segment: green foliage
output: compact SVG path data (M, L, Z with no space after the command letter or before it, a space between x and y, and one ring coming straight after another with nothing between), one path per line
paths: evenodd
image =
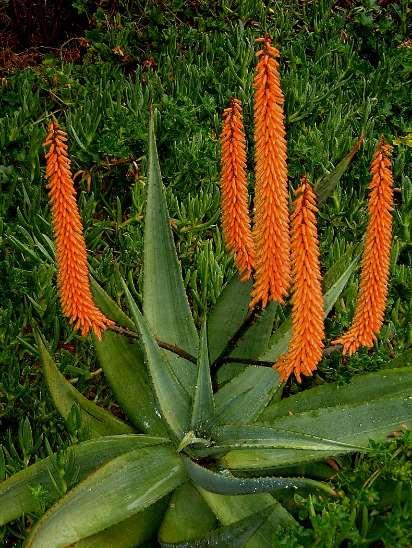
M334 353L323 361L315 378L305 381L305 388L327 381L350 386L351 377L385 368L412 342L410 253L411 183L406 175L410 156L408 116L411 61L406 43L409 7L405 1L391 3L361 2L346 10L329 1L297 3L285 0L271 7L262 2L218 2L170 3L166 11L156 3L118 2L119 12L115 15L95 6L95 2L74 2L78 11L94 19L93 29L86 32L89 46L81 64L68 63L48 54L41 65L10 74L1 82L0 151L0 443L0 479L18 472L85 435L78 406L72 406L67 421L71 435L45 395L33 333L35 323L46 336L50 354L80 393L129 422L138 430L164 436L166 429L153 408L154 399L140 346L115 333L105 333L102 345L108 352L96 351L104 374L100 376L92 342L76 336L61 316L56 293L51 232L42 177L44 127L48 113L55 112L68 130L74 171L83 170L76 180L92 270L118 306L125 308L125 293L112 266L119 268L136 303L142 302L143 214L147 180L147 113L150 102L160 109L158 124L159 147L174 240L182 266L184 282L196 326L201 326L204 315L218 300L234 271L218 230L218 115L231 95L239 95L244 103L247 135L252 136L251 71L254 38L269 31L282 50L282 80L285 93L289 137L288 156L292 187L304 166L313 181L325 180L363 132L365 144L320 210L320 237L323 268L328 271L345 254L350 242L361 240L365 229L368 165L376 138L383 132L395 145L396 206L389 304L382 332L373 354L363 350L349 361ZM321 496L302 497L291 511L310 528L292 528L289 514L287 531L273 532L266 521L259 530L257 539L247 545L338 546L346 539L355 546L363 539L404 546L411 542L406 493L409 479L403 480L409 448L393 443L381 450L394 470L401 464L392 492L377 480L372 487L358 489L379 466L372 453L345 462L343 484L339 476L334 487L344 489L346 496L329 503ZM36 503L26 511L29 515L0 530L0 539L20 545L32 516L37 517L82 478L78 459L66 458L49 467L53 480L44 491L36 482L29 491ZM243 498L208 494L210 505L222 524L230 524L273 503L275 499L254 499L243 513ZM327 332L332 339L351 322L357 286L356 276L350 276L327 320ZM152 538L160 523L146 517L152 528L140 536L138 513L128 523L142 542ZM229 363L218 370L218 384L225 384L246 367ZM287 312L277 309L266 320L277 329L284 322ZM105 546L101 537L88 537L79 546ZM118 46L129 56L128 66L112 49ZM232 356L247 357L240 341ZM292 382L286 392L293 395L302 389ZM408 365L403 357L400 362L391 364L393 368ZM209 339L210 360L213 364L214 347ZM166 501L153 514L161 517ZM261 351L248 354L252 358L262 357ZM389 496L382 505L374 502Z
M370 452L369 440L381 441L394 429L400 430L412 424L412 413L408 385L411 368L403 368L404 381L401 388L394 383L390 370L362 380L369 383L364 389L360 379L344 391L344 404L337 405L337 387L326 386L304 392L294 400L299 402L294 414L282 416L282 407L289 404L273 398L281 392L278 377L272 368L249 366L213 393L213 382L220 366L239 345L247 353L250 344L253 352L264 355L272 352L271 332L276 308L257 318L246 310L238 291L229 290L216 306L211 328L204 320L198 349L191 355L193 340L198 338L185 294L182 303L183 281L174 244L162 185L152 116L149 126L149 185L144 247L146 260L144 289L145 317L140 311L125 281L121 280L132 321L94 281L94 292L103 309L122 325L116 332L125 345L110 341L96 342L101 363L126 410L136 402L143 417L133 423L150 433L162 430L169 433L165 438L131 434L134 429L84 397L58 370L40 335L36 332L35 337L49 391L73 438L96 438L88 444L73 445L63 456L53 455L27 467L33 448L33 432L27 419L20 423L19 443L26 468L0 484L1 522L5 523L27 511L44 514L29 533L26 545L35 548L48 543L54 545L105 545L115 541L124 546L130 545L132 533L141 542L155 534L160 524L161 509L153 507L180 487L193 499L188 527L182 528L181 490L172 495L160 536L161 545L211 545L244 543L253 546L272 540L280 525L293 523L293 518L273 497L280 493L317 492L334 497L338 493L330 485L312 478L272 475L277 469L295 466L357 451ZM342 293L357 259L328 274L327 308L331 308ZM206 513L210 518L203 539L193 536L193 529ZM219 333L217 321L224 321L228 309L235 319L224 337ZM136 354L131 354L126 339L132 336L138 338ZM147 369L147 383L134 375L143 363ZM318 524L315 513L312 523L314 533L321 536L322 524ZM211 364L209 348L216 338L218 349ZM99 444L108 443L112 451L104 458ZM262 324L266 335L254 342L256 330ZM408 478L411 471L405 466L395 477ZM114 359L119 360L119 371L113 371L109 363ZM135 391L124 385L123 372ZM265 512L256 512L256 505L265 505ZM215 528L214 513L223 527ZM291 505L291 498L286 496L285 503ZM182 362L172 361L175 354ZM388 387L382 396L382 384Z

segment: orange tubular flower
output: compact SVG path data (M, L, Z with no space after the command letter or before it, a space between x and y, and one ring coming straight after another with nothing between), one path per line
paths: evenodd
M45 145L48 149L46 156L46 176L48 180L49 197L52 211L52 220L55 239L59 294L63 312L83 335L88 334L91 328L97 337L101 339L101 332L108 326L114 323L103 315L94 303L90 288L86 248L83 233L82 224L76 201L76 196L70 166L70 161L67 154L66 133L59 128L57 122L53 121L49 124Z
M292 336L288 350L273 367L277 369L282 380L286 381L293 372L299 384L301 381L301 374L311 376L322 356L324 345L324 305L321 284L321 279L319 259L319 249L316 222L316 196L306 177L302 177L301 186L297 189L292 218L292 235L291 242L293 295L292 300Z
M254 115L255 125L255 152L256 174L254 227L253 231L256 258L255 262L256 278L252 293L251 307L259 303L265 307L270 299L282 303L287 294L290 281L290 256L288 197L287 178L287 152L283 108L284 98L280 85L279 64L277 60L280 54L278 50L271 46L270 38L262 38L257 41L263 42L263 49L257 53L258 59L254 81L255 95Z
M250 278L254 262L254 251L248 207L248 199L246 165L246 145L241 104L239 100L232 98L229 108L225 109L223 115L223 124L221 136L221 147L222 151L221 166L222 220L224 238L227 246L234 253L234 259L242 280L244 281Z
M388 289L387 285L389 274L392 225L393 193L393 179L391 167L391 155L392 147L386 143L382 138L379 142L374 154L371 166L371 176L369 202L369 218L364 248L360 281L360 285L354 318L351 326L347 332L341 337L332 342L332 344L343 344L343 354L351 355L361 346L372 347L382 325Z

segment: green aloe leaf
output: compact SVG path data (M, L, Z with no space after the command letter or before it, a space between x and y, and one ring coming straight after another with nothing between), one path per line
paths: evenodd
M338 440L344 443L366 447L369 440L384 441L390 433L412 427L412 401L409 390L404 394L392 397L385 397L359 404L322 408L307 412L271 420L267 424L274 428L278 428L314 436ZM346 452L345 448L337 448L332 451L324 451L280 449L276 450L266 449L243 449L231 451L221 458L222 464L231 470L247 470L259 473L265 470L318 460Z
M273 324L276 316L278 306L276 302L271 302L250 327L246 331L237 344L233 352L229 355L237 358L258 359L267 349L273 328ZM231 380L245 370L245 365L228 362L219 368L217 378L218 385L220 386Z
M103 335L101 341L95 340L95 347L99 362L109 383L112 388L117 401L125 412L132 423L138 430L155 435L166 435L167 431L159 415L156 411L157 405L144 361L144 354L139 343L121 335L107 331Z
M323 408L338 406L344 406L366 402L388 396L412 393L412 366L394 369L387 369L353 377L347 385L327 384L309 389L269 406L260 417L260 421L271 422L277 418Z
M206 548L211 546L222 547L242 548L251 536L255 534L262 524L266 521L273 510L270 506L267 510L264 509L241 520L230 525L221 527L212 532L204 538L192 538L189 542L169 543L160 542L162 548Z
M133 330L134 329L134 325L132 321L117 304L99 284L95 279L91 277L91 287L95 303L103 313L122 327Z
M315 187L319 203L321 203L327 199L333 192L340 180L342 176L346 171L355 155L357 153L363 142L363 137L361 136L356 142L350 151L336 166L331 173L328 174L316 182Z
M159 446L140 449L122 455L105 464L75 487L48 511L32 530L27 541L27 548L42 548L50 545L51 538L54 546L66 546L77 542L126 519L150 506L167 495L185 480L184 467L180 458L173 449Z
M193 401L191 425L192 430L201 432L206 431L214 414L215 408L214 398L210 373L209 354L208 350L207 331L206 323L205 321L201 333L198 357L198 372Z
M215 424L243 424L254 421L268 404L273 397L280 384L277 375L273 369L265 367L248 366L243 373L237 376L217 391L215 395L216 409L216 417L214 421Z
M122 280L123 285L130 310L137 329L140 334L142 346L146 354L148 370L161 412L172 433L180 440L183 438L190 420L191 406L190 397L178 381L165 353L161 351L153 335L147 322L140 312L129 291L124 281ZM194 368L192 363L186 363L186 367Z
M133 429L128 425L86 398L70 383L65 378L58 370L54 361L47 350L45 345L39 333L35 331L35 336L41 359L46 382L55 405L62 417L67 421L73 406L78 405L80 411L82 434L91 437L95 437L133 432Z
M48 457L39 461L25 469L15 474L0 484L0 526L19 517L23 514L39 510L38 501L34 494L35 487L41 486L47 491L49 499L53 502L59 497L59 493L54 493L53 482L49 472L55 461L59 459L63 462L73 460L79 469L79 480L83 479L91 472L106 462L124 453L132 451L140 447L167 444L170 440L140 434L130 435L106 436L93 440L89 440L73 446L57 454Z
M138 546L155 537L167 505L167 496L146 509L118 523L103 531L75 543L75 548L112 548L116 547L127 548L131 548Z
M166 435L166 429L156 409L157 404L154 396L144 360L144 354L139 342L106 329L100 341L94 336L94 342L99 362L119 404L126 413L133 425L141 431L157 435ZM133 330L135 329L134 323L128 317L109 296L96 282L92 281L93 294L99 307L108 317L114 320L123 327Z
M238 426L226 425L213 429L212 436L216 446L211 448L219 451L240 448L297 449L309 449L317 451L323 451L327 450L332 451L336 449L351 451L362 450L366 448L345 443L333 439L329 439L292 431L258 425L240 425Z
M268 507L272 507L272 511L264 522L246 544L246 548L273 548L273 543L272 538L280 526L289 527L296 523L293 517L269 494L243 495L232 496L216 494L198 487L199 491L219 520L224 525L229 525L235 523L244 518L259 512L264 512Z
M242 478L214 472L198 465L188 458L184 457L187 473L195 485L214 493L225 495L242 495L273 492L277 491L305 489L314 489L322 491L330 495L336 495L335 491L326 484L313 480L305 478L260 477L256 478Z
M230 339L234 336L243 323L248 313L250 300L251 282L241 282L236 275L228 284L224 289L220 297L212 309L208 319L208 338L211 364L222 354L222 353Z
M355 270L359 260L359 256L356 252L354 259L352 256L354 252L353 248L350 248L331 269L333 275L329 275L329 270L325 277L325 287L326 291L324 295L325 318L333 307L346 285L349 279ZM291 319L289 318L283 322L270 339L269 348L261 357L261 360L274 361L287 350L289 340L291 336Z
M148 186L144 241L144 272L143 305L144 315L157 338L170 344L176 345L192 355L196 355L198 344L198 336L185 291L180 264L178 260L169 221L169 216L165 199L156 145L153 115L151 116L149 127ZM187 392L191 395L196 381L196 368L184 359L166 351L175 375Z
M167 432L156 410L156 404L144 362L144 354L138 342L119 334L106 330L103 335L101 340L94 338L97 355L101 366L109 383L112 388L117 400L131 421L139 430L150 433L163 435ZM110 318L114 320L120 325L129 329L135 329L133 321L125 314L96 281L92 280L92 288L94 297L99 308Z
M166 545L186 541L205 535L217 526L217 521L215 516L199 493L191 483L187 482L175 490L171 498L170 503L159 531L159 541L162 545Z

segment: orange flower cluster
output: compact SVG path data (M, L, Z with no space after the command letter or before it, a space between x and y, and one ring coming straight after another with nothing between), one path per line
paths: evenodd
M57 270L60 298L63 312L84 336L92 330L99 339L103 330L114 323L103 315L94 303L90 288L86 248L81 220L76 201L76 196L70 166L70 161L67 154L67 136L59 127L56 121L52 121L49 125L45 145L48 149L46 156L46 176L48 180L49 197L52 211L52 218L56 247Z
M255 96L254 107L256 180L255 195L255 209L253 233L255 245L255 282L252 292L251 307L260 303L263 308L271 299L282 303L287 294L290 282L290 254L287 170L287 151L283 109L284 98L280 85L279 65L278 61L279 51L271 45L270 37L257 40L263 43L262 49L257 54L258 60L254 81Z
M311 376L321 359L324 346L324 311L319 258L319 250L316 221L316 196L306 177L302 177L300 186L297 190L291 222L292 226L291 245L292 271L292 335L288 350L273 367L279 372L281 379L285 381L293 373L300 384L302 374Z
M369 203L369 218L365 242L360 280L360 286L354 318L351 326L347 332L341 337L332 342L332 344L343 344L343 354L352 354L361 346L371 347L382 325L387 295L387 286L389 274L392 225L393 191L393 179L391 167L391 155L392 147L381 139L375 151L371 166L371 175Z
M248 199L246 165L246 144L241 103L238 99L232 99L229 108L225 109L223 116L223 124L221 136L221 147L222 151L221 166L221 199L223 233L228 248L233 251L235 263L239 271L242 280L244 281L250 278L254 262L254 253L248 207Z

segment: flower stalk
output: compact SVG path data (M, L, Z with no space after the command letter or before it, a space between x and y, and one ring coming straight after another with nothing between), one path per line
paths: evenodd
M278 60L280 52L272 46L270 38L259 38L263 48L257 52L258 60L254 80L255 163L256 167L255 208L253 233L255 248L255 282L252 292L251 307L259 304L264 308L271 299L282 304L288 292L290 280L290 245L287 176L287 150L283 108L284 98L280 83L279 64Z
M351 356L360 346L372 347L382 325L387 298L390 261L390 253L392 230L393 189L393 178L391 164L391 155L392 147L381 138L375 150L371 165L371 181L369 187L370 191L368 209L369 216L361 268L360 285L354 317L349 330L342 336L332 342L332 344L341 344L343 353Z
M59 293L62 309L64 314L83 335L87 335L91 329L100 340L103 330L114 323L103 314L94 303L90 287L86 248L81 219L76 201L76 195L67 150L67 134L60 129L56 121L52 121L49 125L45 145L48 149L46 156L46 176L48 180L48 188L52 214L52 221L56 247L57 274Z
M246 281L251 277L254 261L254 251L248 205L248 199L246 165L246 144L241 103L238 99L233 98L228 108L224 110L221 138L221 148L222 152L221 163L221 200L223 235L228 249L233 252L235 263L238 269L242 281Z
M317 206L315 193L306 177L302 177L300 186L296 191L296 195L291 223L292 291L292 335L288 350L277 362L273 367L277 369L282 381L286 381L290 375L294 374L298 382L301 383L301 375L311 376L316 368L322 356L324 345L324 305L322 292L316 219Z

